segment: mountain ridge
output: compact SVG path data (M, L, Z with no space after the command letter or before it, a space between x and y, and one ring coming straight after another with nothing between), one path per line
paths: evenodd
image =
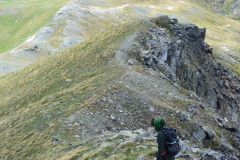
M48 26L43 26L43 28L36 33L35 37L31 41L24 44L18 48L10 51L8 54L0 58L1 71L0 75L4 75L22 68L51 54L54 54L89 37L91 37L100 32L123 23L134 21L134 19L150 18L165 14L178 18L181 22L198 24L196 25L207 28L208 28L207 40L216 50L220 50L222 54L214 53L222 63L233 71L238 75L237 65L236 61L229 56L238 57L239 55L239 47L237 42L239 42L239 36L237 36L236 31L240 31L238 22L233 21L226 17L222 17L211 12L194 2L186 1L167 1L161 3L157 1L146 1L138 2L129 0L120 2L112 1L103 1L106 3L95 1L87 1L77 0L79 1L70 2L57 12L49 22ZM89 19L93 19L92 20L88 22Z
M105 140L97 137L107 131L115 133L124 130L136 130L142 127L145 132L149 128L151 118L160 116L166 119L168 125L177 128L179 136L186 147L181 153L187 153L189 148L199 148L193 155L199 157L199 152L203 152L206 156L218 150L217 156L223 154L232 157L238 155L238 136L239 128L234 126L236 130L231 131L231 126L235 123L227 123L200 97L193 91L185 89L179 84L170 80L165 72L151 69L144 65L144 54L138 51L144 49L146 41L141 41L141 36L145 34L147 39L155 38L148 33L156 27L160 30L158 36L170 36L164 40L171 45L171 38L176 39L175 35L171 34L171 29L160 28L154 23L147 20L130 23L110 29L84 41L84 42L28 66L24 69L7 75L0 79L1 114L1 136L6 138L1 140L1 157L5 159L29 158L36 159L89 159L104 159L104 155L101 151L106 149L100 146ZM150 150L147 154L138 153L137 148L143 143L133 142L124 142L126 137L119 135L115 138L119 142L119 146L113 146L116 152L112 151L105 158L113 159L122 155L121 159L141 157L153 159L156 152L154 138L150 138L149 148L142 147L141 151ZM206 140L205 126L211 126L214 136L212 140ZM85 142L91 138L99 142L94 146ZM212 150L204 151L209 146ZM134 152L128 152L129 147ZM18 141L17 145L12 143ZM142 140L147 143L147 139ZM154 134L152 130L150 134ZM96 148L100 147L100 151Z

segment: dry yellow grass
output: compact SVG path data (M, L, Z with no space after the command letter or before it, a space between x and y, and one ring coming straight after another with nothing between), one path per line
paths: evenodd
M5 138L0 138L0 147L3 152L0 157L4 159L12 159L25 158L29 157L35 159L40 159L43 157L50 159L55 156L66 148L65 144L57 145L51 143L51 138L59 132L59 120L74 112L78 109L88 105L100 93L104 92L105 86L113 80L122 75L125 72L115 64L108 61L115 56L114 50L124 37L144 27L141 22L134 22L104 32L91 39L89 39L60 53L33 64L23 69L0 78L0 113L1 117L0 124L0 136ZM66 78L71 79L71 82L65 83ZM72 100L73 97L79 100L79 102ZM68 139L69 143L73 140Z

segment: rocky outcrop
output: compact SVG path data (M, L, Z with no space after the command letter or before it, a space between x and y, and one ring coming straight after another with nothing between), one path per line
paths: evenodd
M237 123L230 121L225 121L223 124L224 128L228 129L226 130L237 131L238 130L238 126Z
M212 49L208 44L204 42L206 31L205 27L202 29L194 25L180 26L177 24L170 24L171 27L170 32L175 35L172 37L167 29L156 27L149 29L147 33L140 38L140 41L143 46L142 56L144 64L148 67L159 70L167 76L171 81L180 83L179 84L183 87L196 93L200 97L221 116L238 123L240 120L240 79L232 75L228 69L214 59ZM238 125L234 128L238 128Z
M209 140L213 140L214 136L214 133L211 127L210 126L207 126L203 127L203 128L206 134L206 138Z
M227 142L223 142L221 143L220 143L218 147L221 152L228 155L233 155L234 150L232 146L231 145L226 143Z
M232 156L227 156L223 154L210 149L206 149L205 151L201 153L201 159L199 160L237 160L237 158Z
M202 109L206 109L205 105L217 113L213 116L221 129L225 129L231 132L235 140L239 142L240 136L240 117L240 79L232 75L230 71L220 63L217 62L214 57L212 48L204 41L206 34L206 28L200 28L192 24L191 25L181 26L177 24L177 20L171 17L168 21L169 25L164 24L167 28L154 27L150 28L146 33L140 35L140 43L142 46L142 58L143 64L150 68L161 72L173 82L177 83L186 89L195 92L197 96L201 99L204 104L199 105ZM200 125L192 129L191 138L195 139L201 146L203 140L210 141L209 143L213 142L215 134L210 126L203 127ZM229 155L235 154L232 144L226 145L226 142L222 143L219 142L216 147L223 153ZM183 112L178 116L179 121L190 121L190 114L194 115L195 109L189 105L186 110L188 112ZM160 27L159 22L166 23L161 20L154 19ZM207 155L202 158L209 157L209 155Z
M200 142L204 141L202 140L205 139L206 135L206 134L204 130L201 126L198 126L194 128L192 135L192 137Z

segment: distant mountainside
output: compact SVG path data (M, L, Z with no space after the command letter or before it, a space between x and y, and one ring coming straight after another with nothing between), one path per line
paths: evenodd
M195 0L198 2L203 5L203 6L216 13L222 15L226 15L236 20L240 20L240 1L238 0Z
M154 0L146 1L137 1L131 0L117 1L107 0L103 1L95 0L88 0L62 1L55 5L54 4L48 5L49 0L43 1L32 1L28 3L24 1L0 1L0 14L1 26L0 34L2 38L0 38L0 48L5 48L4 52L0 56L0 75L5 75L9 73L20 69L30 64L48 56L62 51L67 48L110 28L126 23L135 21L136 19L151 18L164 14L173 16L178 18L180 22L189 24L193 23L201 27L208 28L206 40L214 49L214 53L220 62L232 70L234 74L238 74L238 64L240 45L239 47L240 37L239 39L240 31L239 22L231 20L227 17L223 17L211 12L194 1L185 0L176 2L171 0L163 1ZM46 5L48 9L47 13L44 9ZM18 31L18 35L14 33ZM36 7L37 4L41 7Z

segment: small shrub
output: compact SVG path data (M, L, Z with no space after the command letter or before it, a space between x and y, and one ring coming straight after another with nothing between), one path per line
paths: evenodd
M188 151L183 151L182 154L186 154L187 152Z
M170 30L170 20L168 16L162 16L158 18L157 17L156 24L156 25L162 28L168 28L166 29Z
M208 94L208 90L207 89L204 93L204 95L206 98Z

